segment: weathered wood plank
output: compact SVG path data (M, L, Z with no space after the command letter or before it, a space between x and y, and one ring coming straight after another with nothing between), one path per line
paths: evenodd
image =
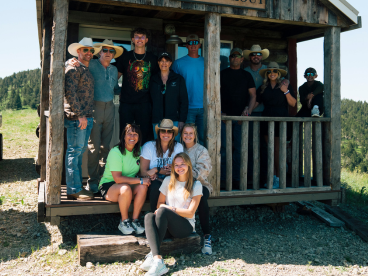
M299 123L297 122L293 122L293 126L292 143L292 187L296 188L299 187Z
M316 172L316 160L315 156L316 152L315 153L316 147L316 135L315 131L316 131L315 127L315 123L312 123L312 177L315 182L317 177Z
M220 14L214 13L208 13L205 17L205 38L204 36L206 50L204 52L204 100L204 113L205 137L205 144L211 157L213 170L208 178L214 189L212 196L216 196L219 195L220 189L220 162L221 128L220 113L221 115L220 96L220 65L219 61L220 51L220 38L221 18Z
M287 64L289 69L288 72L288 78L292 87L295 92L299 90L297 85L298 81L297 68L297 43L296 39L288 39L288 64ZM293 107L289 107L289 116L295 116L297 113L297 104Z
M131 261L143 259L150 251L149 245L147 239L140 237L136 237L132 235L104 235L100 237L100 235L85 235L77 235L79 265L84 265L88 262L97 263L95 262L108 263L127 261ZM198 251L201 245L201 238L198 234L194 233L188 237L179 239L180 238L165 239L162 243L160 249L162 255L189 254Z
M241 131L241 138L242 136L241 145L241 154L240 173L240 190L247 190L248 169L248 150L249 130L249 122L245 120L242 124Z
M300 123L299 128L299 176L303 176L304 174L304 132L303 123Z
M337 27L333 27L326 29L324 44L324 61L325 67L324 74L325 92L326 90L325 98L330 96L330 103L331 113L326 113L331 116L331 126L330 130L331 144L331 158L330 171L334 173L331 174L331 185L334 190L340 190L341 181L340 177L341 165L341 90L341 76L340 53L340 35L341 29Z
M78 41L79 41L79 23L73 23L69 22L68 24L67 37L67 44L65 45L69 45ZM67 60L73 57L67 50L66 53L66 60Z
M315 155L314 153L316 167L312 168L314 169L312 170L316 172L316 178L317 186L321 187L322 185L323 187L323 168L322 149L322 136L321 123L316 121L315 126L315 133L316 131L315 140L316 138L315 145L316 143L315 150Z
M328 122L332 119L323 117L319 118L305 117L266 117L246 116L221 116L221 120L225 120L244 121L265 121L284 122L282 121L289 122L318 122L316 121L324 122Z
M322 147L323 155L323 179L324 185L330 185L331 181L331 173L330 169L331 165L331 140L330 123L328 122L324 122L323 125L322 133L323 141L323 149ZM325 113L327 108L326 105L326 96L325 98Z
M279 177L280 189L285 189L286 187L286 152L287 132L287 123L285 122L280 122L279 125L280 129L279 134L279 167L280 173Z
M253 142L253 189L257 191L260 187L260 124L258 121L254 121L253 124L253 138L252 136Z
M63 161L64 137L64 99L65 77L65 71L64 67L67 31L68 13L68 0L54 0L53 5L53 22L51 52L50 79L49 83L50 85L49 106L50 118L49 116L50 133L47 162L46 181L46 204L60 204L60 197Z
M37 222L43 222L45 218L45 213L46 209L45 204L45 184L44 182L40 182L39 186L38 195L38 205L37 218Z
M232 188L232 141L232 121L226 121L226 190L231 192Z
M279 0L281 8L280 11L280 19L288 21L293 21L294 19L294 1L292 0Z
M304 125L304 186L307 187L311 187L311 122L305 122Z
M275 140L274 135L275 123L273 122L268 122L268 157L267 161L268 166L267 171L267 188L272 190L273 186L274 166L274 138Z
M270 54L268 58L262 61L263 62L269 62L273 61L279 63L279 64L283 64L287 62L289 57L288 52L284 50L276 50L268 49L270 50ZM289 69L290 71L290 66Z
M324 191L331 191L331 187L323 186L325 187L321 187L299 188L292 188L288 187L284 189L268 189L263 188L259 190L252 190L242 191L238 190L228 191L221 191L220 196L221 197L228 197L245 196L266 195L284 194L299 193L319 192Z

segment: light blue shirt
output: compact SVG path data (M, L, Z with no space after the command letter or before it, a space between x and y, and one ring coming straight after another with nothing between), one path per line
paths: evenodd
M203 108L204 71L204 58L202 57L197 58L193 58L187 55L177 60L173 63L172 69L174 72L183 76L186 82L189 104L189 109Z
M108 102L113 100L115 95L119 95L121 90L118 84L118 71L116 67L111 64L106 68L102 65L98 59L92 59L89 64L89 69L94 79L94 101Z
M257 90L263 83L264 78L259 74L260 70L268 68L267 67L266 65L262 65L257 71L253 71L250 67L251 66L246 67L244 70L250 73L252 76L255 83L256 89ZM264 106L262 102L261 104L258 105L256 109L253 110L253 112L261 112L264 110Z

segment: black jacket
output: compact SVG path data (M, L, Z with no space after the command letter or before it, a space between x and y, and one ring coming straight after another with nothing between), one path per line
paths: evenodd
M163 83L161 79L161 74L160 72L152 76L150 80L150 85L149 85L152 102L152 123L156 124L160 122L163 118L170 119L173 121L186 122L188 111L188 96L185 82L184 78L180 75L172 71L170 71L168 79L166 85L166 90L165 94L162 94L163 87Z

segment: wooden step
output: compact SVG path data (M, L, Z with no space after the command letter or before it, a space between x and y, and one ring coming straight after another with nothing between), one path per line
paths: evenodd
M77 235L79 264L85 266L87 262L111 263L119 261L133 261L143 259L150 251L148 241L145 236L125 235L116 233L110 234L92 234L81 234ZM162 256L169 255L186 254L200 251L201 243L201 238L197 233L193 233L189 237L178 239L180 238L165 239L161 245L161 252Z

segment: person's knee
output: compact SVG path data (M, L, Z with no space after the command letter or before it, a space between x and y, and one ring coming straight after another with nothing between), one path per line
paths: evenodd
M165 217L167 217L168 213L172 210L167 209L169 208L162 207L158 209L156 213L156 219L160 220L161 219Z
M121 195L128 196L132 196L132 190L130 186L128 185L122 185L119 190L120 194Z
M148 225L153 219L154 221L154 219L156 215L153 213L151 212L146 214L144 219L145 223L145 225Z
M136 187L137 191L137 194L142 194L146 195L148 190L148 186L146 185L140 185Z

